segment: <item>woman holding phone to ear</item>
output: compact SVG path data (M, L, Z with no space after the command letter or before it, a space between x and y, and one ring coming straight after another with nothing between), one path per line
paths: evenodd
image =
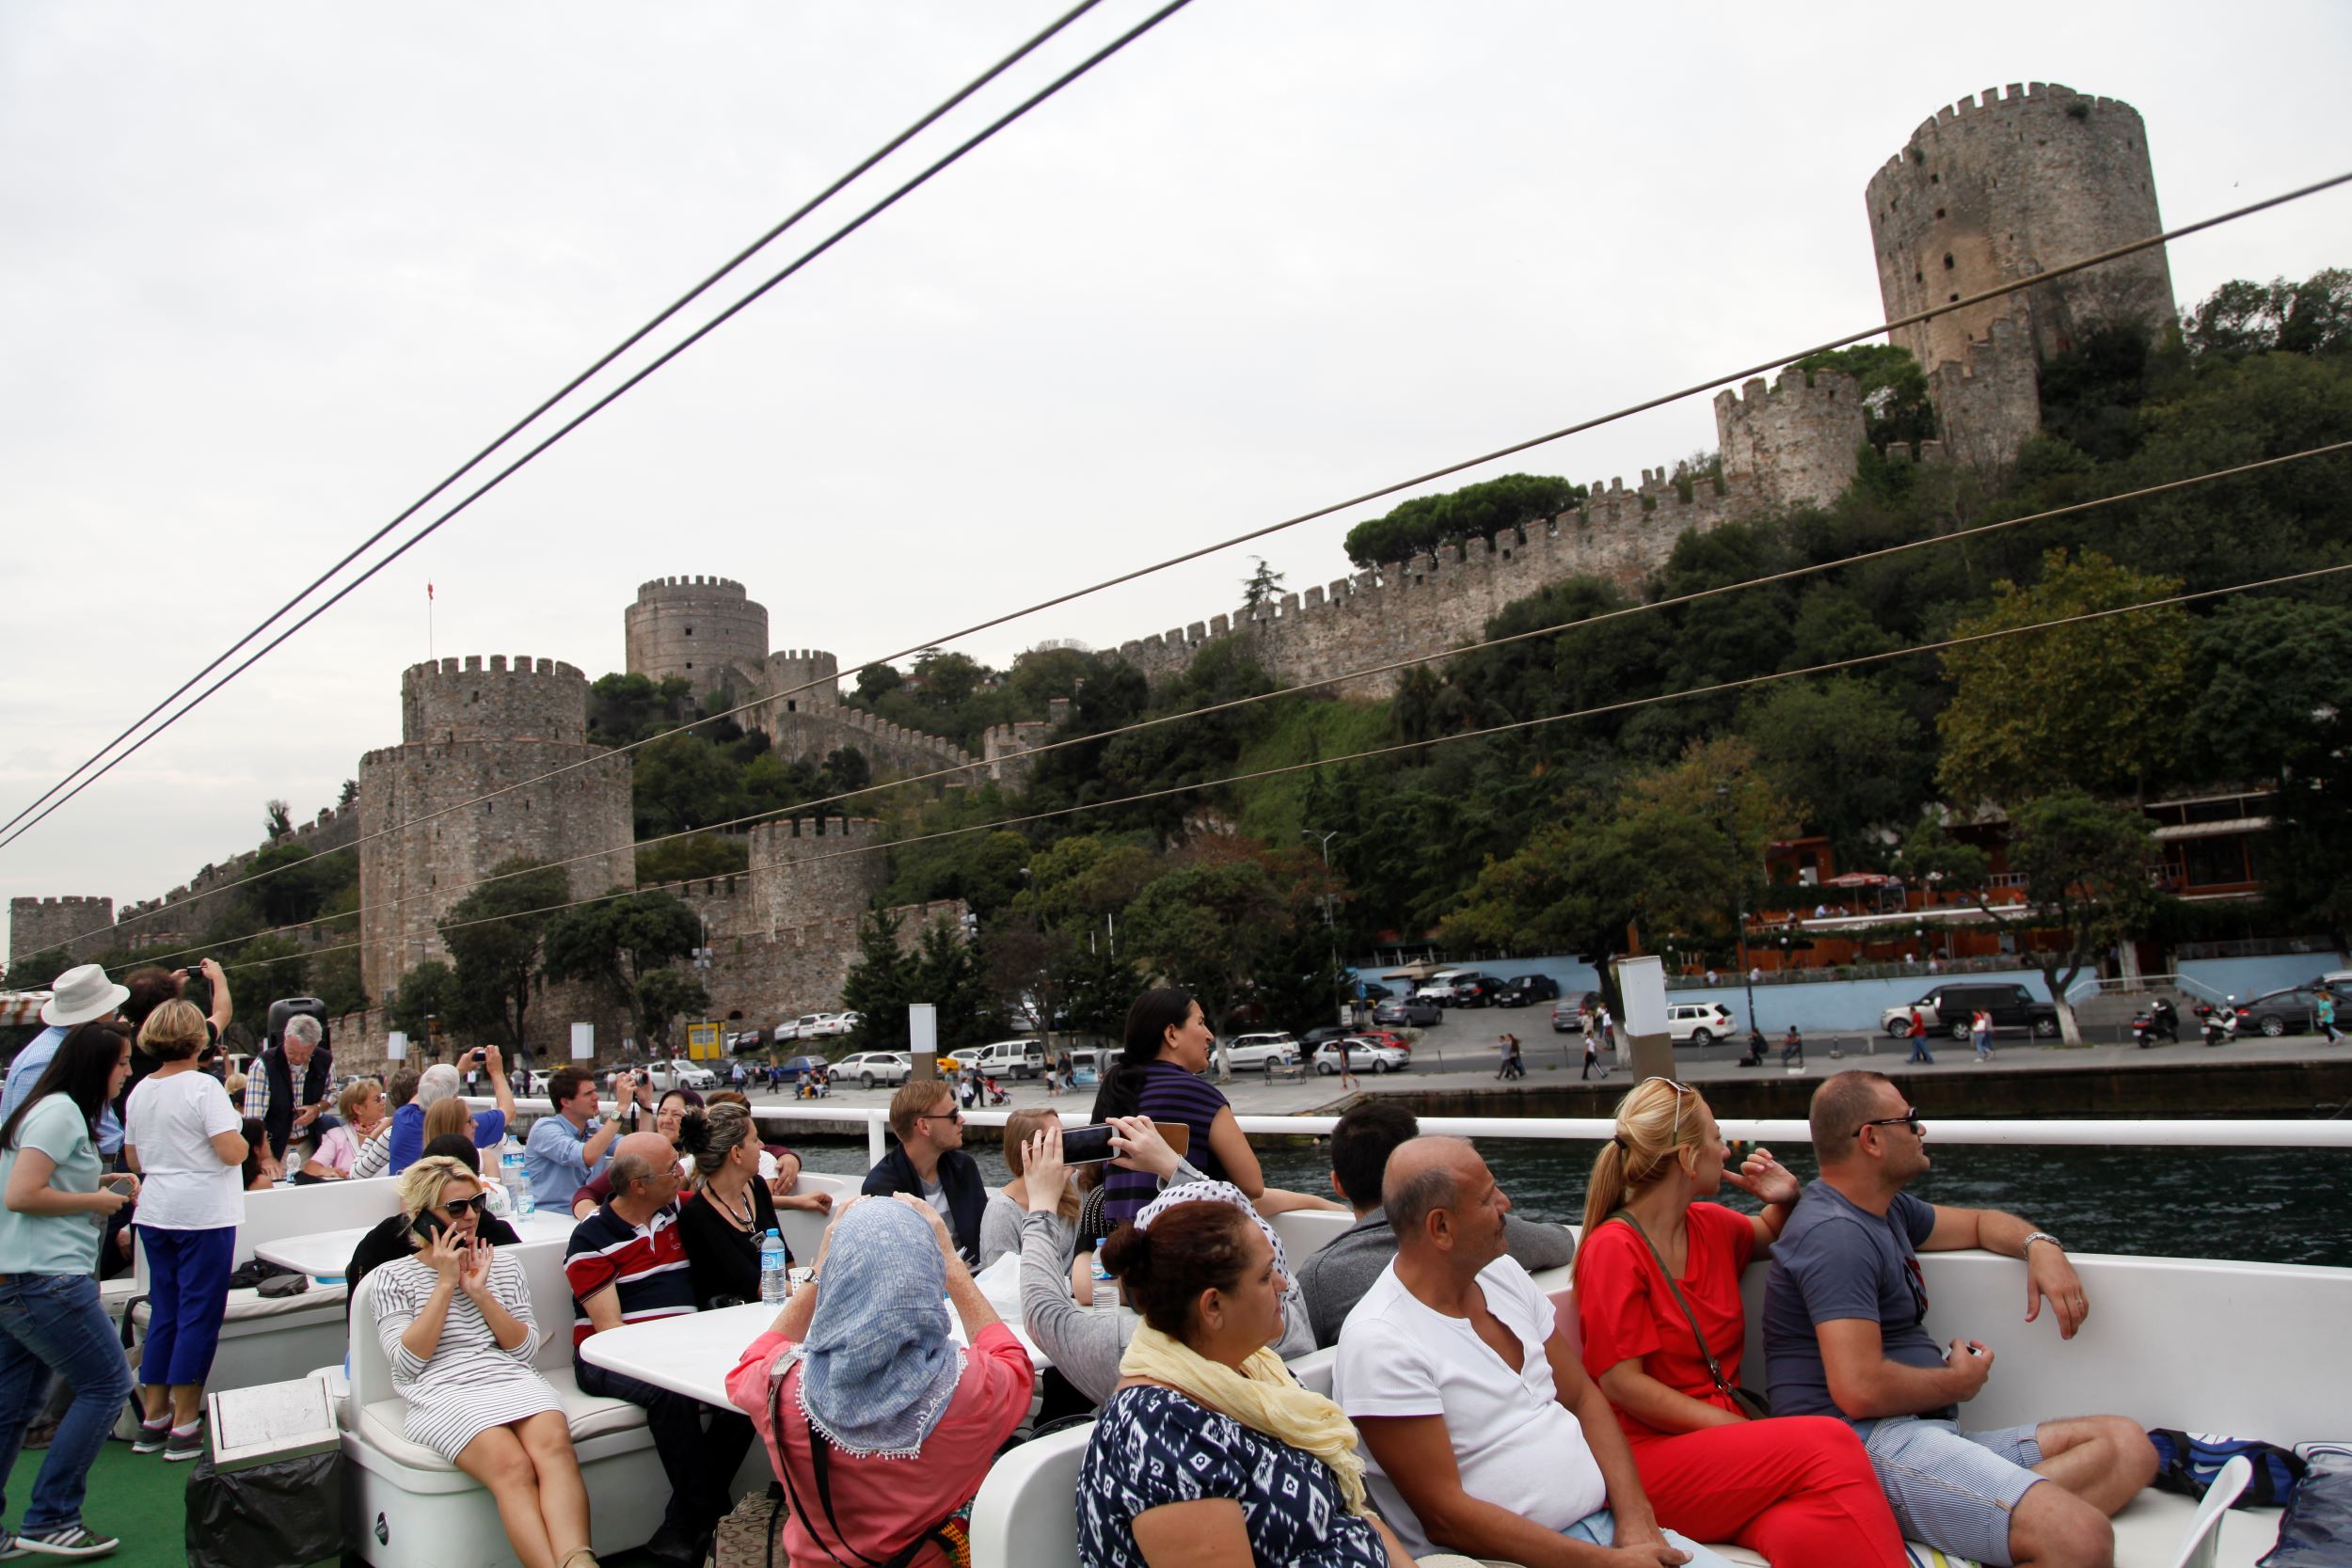
M408 1223L413 1252L370 1275L373 1320L396 1386L409 1408L402 1434L439 1454L491 1492L508 1538L524 1568L596 1568L589 1544L589 1505L560 1398L532 1365L539 1341L523 1269L512 1251L491 1247L477 1232L486 1202L479 1177L454 1158L429 1155L407 1166L400 1180L401 1212Z

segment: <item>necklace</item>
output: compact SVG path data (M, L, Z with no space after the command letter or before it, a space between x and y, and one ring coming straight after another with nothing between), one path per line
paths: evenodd
M742 1201L740 1211L711 1183L706 1183L705 1192L737 1227L748 1233L753 1229L755 1222L755 1206L751 1197L748 1180L741 1196Z

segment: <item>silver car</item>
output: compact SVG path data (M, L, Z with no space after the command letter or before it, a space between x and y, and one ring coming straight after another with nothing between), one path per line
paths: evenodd
M912 1072L911 1059L905 1053L876 1051L856 1053L834 1064L831 1070L834 1076L847 1080L853 1079L863 1087L871 1088L879 1084L894 1085L903 1083Z

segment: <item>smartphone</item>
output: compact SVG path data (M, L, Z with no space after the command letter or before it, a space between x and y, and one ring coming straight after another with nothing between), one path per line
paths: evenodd
M410 1230L429 1248L447 1227L447 1223L427 1210L421 1210L411 1223Z
M1114 1130L1106 1124L1095 1124L1064 1132L1062 1141L1062 1157L1065 1164L1079 1164L1102 1163L1111 1159L1117 1151L1110 1145Z

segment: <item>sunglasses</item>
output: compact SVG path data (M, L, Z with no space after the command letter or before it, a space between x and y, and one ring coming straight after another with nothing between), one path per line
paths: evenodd
M951 1108L948 1112L920 1114L915 1119L919 1120L939 1119L946 1119L955 1122L961 1122L964 1119L961 1108Z
M1914 1107L1901 1116L1867 1121L1856 1128L1855 1134L1858 1138L1863 1128L1896 1126L1905 1126L1914 1135L1923 1135L1923 1124L1917 1111Z
M1682 1113L1680 1101L1684 1095L1697 1096L1698 1091L1671 1079L1660 1075L1645 1081L1664 1084L1676 1092L1676 1111L1673 1133L1669 1148L1680 1148L1679 1127Z
M447 1212L453 1220L462 1213L469 1210L479 1217L487 1217L491 1202L486 1193L477 1193L474 1196L466 1199L445 1200L439 1206Z

